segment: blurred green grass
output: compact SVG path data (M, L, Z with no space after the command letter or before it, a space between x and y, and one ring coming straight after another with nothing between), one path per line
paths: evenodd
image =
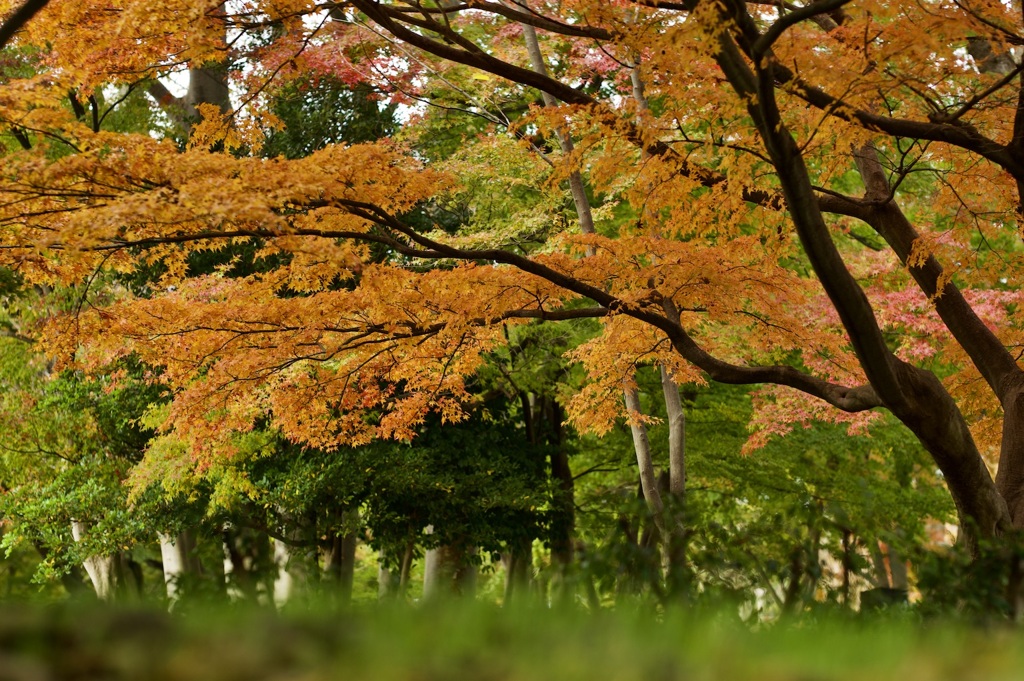
M156 681L214 681L355 679L369 681L537 681L541 680L636 681L739 681L896 680L903 681L1024 679L1021 632L1005 628L970 629L945 623L890 618L804 621L753 631L725 617L679 613L657 616L639 611L587 613L534 609L501 610L464 603L418 607L381 607L346 614L306 613L279 614L261 610L229 609L193 610L185 614L76 605L55 607L9 606L0 609L0 681L47 681L53 679L144 679Z

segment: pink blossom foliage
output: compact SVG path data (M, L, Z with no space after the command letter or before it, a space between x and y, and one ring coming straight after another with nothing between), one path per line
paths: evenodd
M882 416L874 411L851 413L841 411L821 400L798 391L781 386L772 385L759 388L752 394L754 411L748 426L752 433L742 448L743 453L748 454L766 445L772 438L786 435L797 425L808 429L815 423L847 424L847 434L851 436L868 434L868 428Z
M974 380L976 373L959 351L935 309L934 302L915 287L887 288L884 275L888 267L876 261L874 265L866 261L857 273L875 281L866 287L882 332L895 340L894 351L902 359L911 363L936 362L950 366L965 364L946 379L954 396L961 394ZM866 434L868 427L880 416L874 412L850 414L838 410L821 400L782 386L764 386L753 393L754 413L748 425L752 433L743 450L749 453L765 445L771 438L786 435L797 425L808 428L815 422L846 423L849 435ZM997 289L968 289L962 294L984 323L999 336L1017 332L1014 313L1024 302L1024 291ZM816 347L802 354L803 365L813 373L827 380L851 386L862 384L866 381L852 352L847 348L839 353L833 348ZM822 334L826 332L845 337L839 318L823 291L802 311L807 331ZM976 399L967 397L965 408L974 410Z
M365 83L373 86L374 90L386 94L391 102L407 102L416 91L416 80L422 73L421 67L415 62L375 48L368 38L366 32L346 24L331 23L316 29L315 34L291 32L279 38L269 45L259 49L256 55L261 68L258 72L246 75L245 80L250 91L262 88L270 78L282 83L300 77L307 79L333 78L349 86Z

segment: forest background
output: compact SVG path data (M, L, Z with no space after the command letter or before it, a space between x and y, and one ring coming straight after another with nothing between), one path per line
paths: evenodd
M1024 120L1019 3L822 2L810 4L619 2L178 2L124 3L46 2L3 51L0 111L5 149L0 184L0 385L4 587L9 596L93 594L104 600L292 602L438 598L456 593L508 604L520 599L600 609L621 602L723 608L751 622L912 601L921 612L957 610L1014 620L1021 610L1024 436L1020 413L1018 290Z

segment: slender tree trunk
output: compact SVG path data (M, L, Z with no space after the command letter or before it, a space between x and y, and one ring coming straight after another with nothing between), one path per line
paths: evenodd
M669 594L682 592L686 579L685 557L687 537L685 522L685 431L686 423L679 388L664 365L659 365L659 372L665 403L669 434L669 506L664 524L667 530L665 541L667 571ZM649 111L649 103L646 97L644 83L640 73L640 54L633 57L633 66L630 71L633 98L638 110L637 123L642 126L642 114ZM655 222L649 229L658 237L662 237L661 231Z
M668 574L668 586L670 595L684 592L688 575L686 561L686 551L688 536L686 525L686 467L685 463L686 449L686 420L678 385L673 380L664 366L659 366L661 380L665 401L669 434L669 500L666 519L669 534L667 552Z
M672 588L677 588L682 583L685 566L685 533L682 518L673 521L671 531L667 531L664 516L664 505L655 485L649 442L643 424L631 424L634 446L645 498L666 546L666 554ZM679 490L678 507L681 512L685 486L684 439L685 422L677 387L664 370L662 378L666 400L674 393L674 402L667 406L675 420L670 420L670 448L674 437L677 446L672 452L676 466L676 482ZM570 188L583 234L594 234L595 230L591 207L580 172L574 169L570 175ZM523 24L523 34L533 71L542 75L548 75L534 27ZM634 68L631 73L634 96L640 110L648 107L638 71ZM568 133L558 130L557 134L563 155L569 156L574 150L572 139ZM639 404L636 394L627 385L624 394L628 410L631 400ZM545 106L557 106L555 98L547 92L541 92ZM593 250L588 247L587 254L592 256ZM633 411L640 413L638 405Z
M408 592L411 577L411 573L415 552L415 543L410 540L406 545L401 561L398 576L398 586L400 594L404 597Z
M851 572L853 567L852 548L852 533L846 529L842 529L842 558L841 556L842 578L841 591L843 602L846 607L850 607L851 583Z
M639 396L635 388L627 384L624 390L625 402L630 419L629 425L632 436L643 495L655 524L662 537L667 536L664 520L664 506L658 486L657 476L654 470L649 440L644 424L638 419L642 414Z
M378 600L391 600L406 596L408 592L411 570L415 552L415 543L410 540L406 544L402 554L398 557L396 569L386 567L390 559L383 550L379 553L378 584Z
M570 190L572 195L580 223L581 231L585 234L594 234L595 230L592 212L582 177L579 171L574 170L570 173L569 180ZM548 75L535 30L531 25L521 24L526 45L532 69L538 74ZM561 129L556 131L562 153L567 157L573 153L575 147L569 134ZM545 106L552 107L557 105L555 98L546 92L541 92Z

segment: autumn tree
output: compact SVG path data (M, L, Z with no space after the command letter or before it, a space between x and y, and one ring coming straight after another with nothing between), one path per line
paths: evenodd
M158 296L117 302L50 325L52 351L94 366L131 351L162 369L176 394L164 425L190 444L188 455L199 461L232 455L231 435L267 418L289 439L324 448L413 435L428 411L446 421L464 419L468 381L490 350L505 343L501 328L531 319L602 318L603 334L573 352L592 381L565 405L574 424L601 432L624 414L620 399L638 364L657 363L675 383L712 381L773 386L780 419L815 415L862 425L876 407L888 409L930 452L954 498L968 546L1010 535L1024 522L1024 447L1016 292L1024 149L1024 107L1015 48L1022 39L1020 3L925 6L843 0L779 7L738 2L341 2L322 13L299 3L216 5L180 1L159 8L125 0L116 13L89 2L47 6L29 26L22 43L44 46L41 75L7 80L0 91L0 116L22 149L4 157L3 260L34 282L79 282L100 268L127 271L156 260L166 268ZM303 159L261 159L252 154L277 121L267 112L265 93L277 83L320 72L373 83L396 100L453 101L489 123L463 155L468 166L439 167L393 142L322 149ZM545 188L581 183L598 210L592 227L555 223L532 245L516 229L455 232L406 218L414 209L458 190L462 170L495 149L548 160ZM223 59L226 35L234 50L235 110L200 104L188 149L144 135L111 134L77 116L67 100L159 77L178 64L199 66ZM185 279L188 253L252 239L282 266L250 277ZM554 101L517 119L502 108L537 90ZM521 39L527 25L550 62L536 69ZM606 217L617 210L634 217L627 227ZM985 458L999 463L994 481Z

